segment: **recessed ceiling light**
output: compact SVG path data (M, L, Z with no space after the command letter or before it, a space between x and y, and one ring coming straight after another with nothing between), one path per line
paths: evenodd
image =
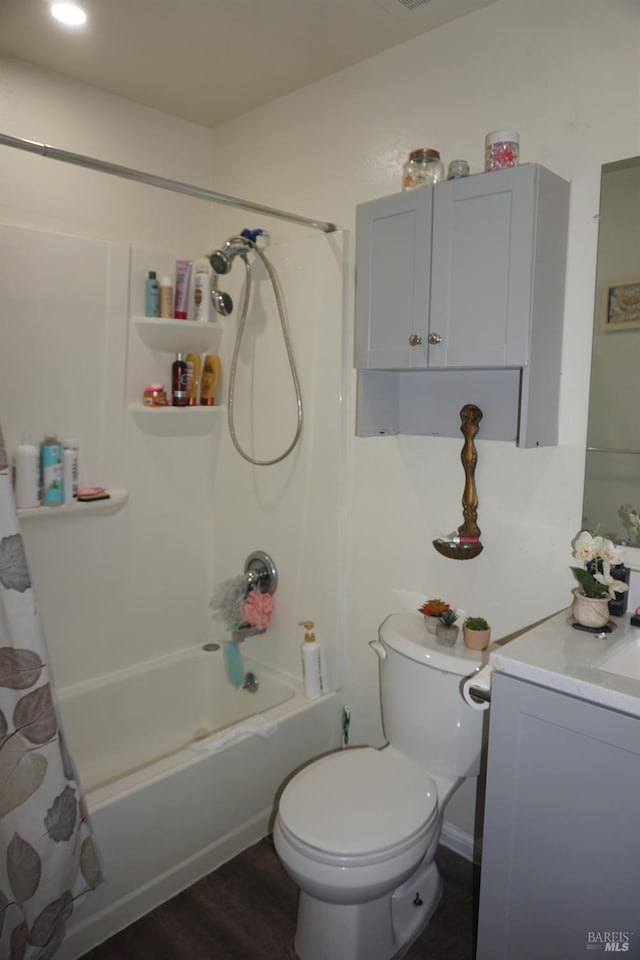
M87 20L87 16L84 10L76 4L67 2L65 3L53 3L50 9L53 17L66 25L77 26L84 24Z

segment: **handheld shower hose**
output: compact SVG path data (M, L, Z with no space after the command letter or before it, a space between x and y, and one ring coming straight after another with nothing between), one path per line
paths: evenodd
M257 466L269 466L281 462L293 451L301 435L303 416L301 390L287 326L283 301L277 276L269 260L253 239L245 236L231 237L224 245L222 250L216 251L210 256L210 262L216 273L228 273L236 256L240 255L245 265L246 279L243 303L232 356L229 379L228 414L229 432L236 451L248 462ZM257 459L248 454L240 444L235 427L234 413L236 373L241 342L247 317L251 285L251 269L247 254L250 250L255 252L263 263L273 290L295 394L297 413L296 426L293 438L282 454L270 459ZM224 293L217 296L229 296Z

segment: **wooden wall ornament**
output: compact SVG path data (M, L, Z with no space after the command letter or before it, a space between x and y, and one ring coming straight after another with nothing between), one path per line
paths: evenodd
M483 414L479 407L473 404L466 404L460 411L461 425L460 429L464 437L464 443L461 453L461 460L465 475L465 482L462 503L464 521L458 528L458 538L470 538L471 542L455 542L440 538L433 541L434 548L442 555L453 559L464 560L474 558L482 552L483 547L479 540L481 531L477 523L478 498L475 481L475 471L478 457L475 441Z

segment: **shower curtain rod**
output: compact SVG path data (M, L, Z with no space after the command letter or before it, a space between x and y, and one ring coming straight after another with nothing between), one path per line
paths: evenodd
M328 233L337 231L336 224L309 218L195 186L154 175L130 168L64 150L39 142L14 137L0 133L0 144L19 149L53 159L157 187L192 196L213 202L237 207L311 227Z

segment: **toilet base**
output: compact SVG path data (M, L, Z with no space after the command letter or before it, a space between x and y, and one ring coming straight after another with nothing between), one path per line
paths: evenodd
M378 899L361 904L336 904L319 900L301 891L299 899L297 926L294 945L299 960L392 960L402 954L427 925L440 900L442 884L435 861L425 858L411 876L396 890Z

